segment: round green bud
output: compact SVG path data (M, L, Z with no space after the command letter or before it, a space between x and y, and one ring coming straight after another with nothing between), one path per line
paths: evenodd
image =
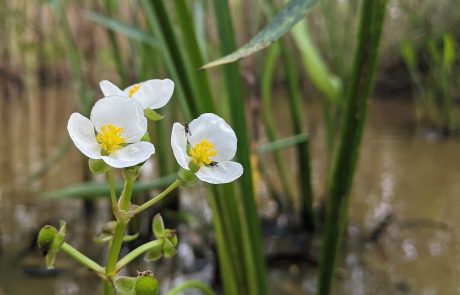
M107 164L101 159L89 159L88 161L88 165L90 170L93 174L98 175L106 173L110 170L110 166Z
M135 295L157 295L159 291L159 285L158 281L155 277L147 275L148 276L142 276L138 277L135 283Z
M50 249L57 232L57 230L54 226L46 225L40 230L37 239L37 244L39 249L46 255L46 254Z

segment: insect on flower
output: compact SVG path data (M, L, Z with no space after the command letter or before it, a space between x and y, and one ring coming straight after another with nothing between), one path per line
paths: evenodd
M190 130L189 125L190 124L186 123L184 125L185 136L187 137L187 135L192 136L192 134Z

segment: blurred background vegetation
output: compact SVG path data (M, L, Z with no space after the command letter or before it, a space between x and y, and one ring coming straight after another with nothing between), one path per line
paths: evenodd
M0 124L3 135L1 142L0 209L0 258L0 294L23 294L20 280L46 276L43 294L86 294L98 284L84 276L69 276L68 272L44 273L27 247L29 237L57 211L62 218L78 221L84 215L87 222L73 229L71 239L97 257L105 255L89 243L99 226L110 218L104 199L104 184L88 175L86 161L71 145L65 129L68 116L75 111L87 113L95 100L103 96L97 87L100 80L107 79L122 87L151 78L171 78L177 85L171 104L160 111L166 118L152 128L157 154L144 168L143 183L137 188L138 198L146 198L149 191L163 187L177 170L169 145L170 128L174 121L187 122L204 112L216 112L228 120L239 135L239 159L247 169L239 184L207 189L183 190L180 201L176 200L152 211L167 210L169 218L183 231L182 261L193 251L193 266L178 262L162 265L165 285L173 285L184 276L199 274L199 278L228 294L290 294L313 294L320 259L319 248L325 212L324 205L337 150L346 93L353 79L353 67L362 0L320 0L299 25L270 47L235 64L199 72L201 66L230 52L251 39L272 19L285 2L260 0L120 1L111 0L51 1L4 0L0 4ZM456 0L388 0L373 94L377 108L370 110L370 132L376 132L371 143L365 139L353 193L348 234L352 245L339 264L337 294L423 294L434 289L434 294L456 294L458 270L449 268L449 257L459 257L452 226L460 225L460 219L451 220L448 209L460 191L455 177L460 176L457 164L460 86L460 11ZM437 250L425 256L414 241L426 240L427 234L441 246L446 260L427 263L448 268L436 284L423 279L430 272L414 275L420 264L398 265L398 255L410 258L414 247L422 266ZM392 189L393 195L406 196L411 200L385 199L388 185L382 184L381 198L375 197L371 183L395 182L402 183L400 191ZM398 170L389 178L385 176L387 166L399 159ZM420 195L434 211L427 212L425 207L411 207ZM355 255L370 244L374 252L369 258ZM147 220L139 220L132 231L146 232L142 225ZM441 194L447 201L438 206L431 203ZM429 164L418 164L416 155L427 156ZM390 148L397 149L391 161L387 159ZM382 285L388 286L383 293L373 293ZM10 265L18 265L19 271L9 272ZM12 244L25 246L18 253ZM355 195L359 209L353 209ZM354 258L360 266L353 269ZM396 276L390 272L399 269Z

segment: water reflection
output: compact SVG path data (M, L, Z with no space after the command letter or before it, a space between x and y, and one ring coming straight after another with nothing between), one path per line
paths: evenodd
M348 243L337 276L336 294L457 294L460 290L460 251L459 247L460 203L457 199L460 194L460 144L453 140L427 141L417 134L412 115L412 106L404 101L389 101L375 100L370 111L352 197ZM41 277L42 258L27 249L33 242L33 234L40 225L64 217L70 222L69 238L75 246L88 250L91 257L104 257L103 247L92 243L91 236L109 216L107 203L96 202L98 216L89 230L84 227L81 203L77 201L53 202L38 202L33 192L62 187L82 180L85 166L81 156L74 148L41 180L29 185L26 177L37 170L43 163L66 139L66 120L75 107L66 91L47 90L39 97L28 95L17 99L9 98L0 100L0 129L3 133L0 143L0 161L2 169L0 176L0 294L27 294L29 289L37 290L38 294L92 294L99 286L98 280L64 256L58 258L58 273L54 276ZM182 241L188 241L179 246L180 265L176 260L168 261L155 270L163 275L162 286L166 288L187 277L196 277L196 273L209 282L215 277L214 255L209 247L201 246L212 244L211 212L206 205L206 190L200 188L184 191L181 204L196 220L188 227L180 229ZM316 267L313 262L300 260L294 263L289 261L272 265L270 277L272 294L313 294L316 287ZM306 107L312 139L313 165L313 182L317 197L323 194L325 167L324 139L319 106L314 104ZM278 206L270 199L261 207L263 216L274 216ZM383 222L387 222L375 239L368 238ZM290 126L281 126L281 134L289 135ZM281 117L285 106L280 105L278 109ZM266 187L261 192L265 192L261 200L267 199ZM154 170L154 164L150 163L147 168ZM299 242L299 248L303 249L304 242Z

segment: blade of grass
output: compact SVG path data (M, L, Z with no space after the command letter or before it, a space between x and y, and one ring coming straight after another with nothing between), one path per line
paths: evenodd
M364 0L362 6L358 42L354 58L352 78L347 98L340 137L340 144L329 188L326 209L325 229L322 242L318 295L327 295L331 293L332 280L340 244L346 228L348 211L349 196L356 164L359 153L359 149L366 118L369 95L371 91L377 63L380 38L383 25L386 5L386 0Z
M107 29L107 32L111 46L113 56L118 73L121 79L121 84L126 86L127 82L127 75L123 61L122 55L118 41L114 31ZM118 8L118 1L110 0L105 0L104 2L107 15L111 18Z
M234 62L240 59L248 56L262 49L267 47L271 44L276 41L289 31L289 30L311 10L318 0L290 0L270 22L270 23L246 44L237 49L236 47L225 56L215 61L206 64L200 69L206 69L220 65Z
M91 181L73 185L69 187L59 190L41 193L39 196L45 198L58 200L72 198L82 198L93 199L103 197L108 197L110 193L109 186L107 183L98 183ZM177 178L177 174L175 173L157 179L157 180L150 182L139 183L135 183L133 188L133 192L143 192L159 188L166 186L170 184ZM117 194L121 193L123 187L123 183L116 183L116 190Z
M247 129L244 105L244 101L242 93L239 67L237 63L224 66L223 68L227 91L231 99L229 100L233 127L238 138L237 157L245 169L245 171L240 181L241 187L241 194L237 194L240 212L241 228L241 236L244 248L247 271L247 278L249 285L248 290L242 290L241 294L258 294L263 295L268 293L265 263L262 246L262 242L257 210L254 198L254 192L252 180L252 171L250 159L250 144ZM214 0L214 8L221 46L221 50L223 54L230 53L236 49L234 37L232 21L229 6L227 0Z
M173 0L173 2L182 34L182 38L185 48L187 48L186 53L187 59L190 63L191 71L189 75L193 80L193 85L196 85L197 97L201 103L200 110L208 112L215 112L215 105L213 99L207 73L203 71L198 72L196 71L204 62L199 46L191 15L188 7L185 1L181 0Z
M120 21L92 12L88 12L87 17L91 20L108 29L114 32L122 34L134 40L139 41L146 43L155 48L159 47L159 43L154 36L142 30L137 27L124 22Z
M258 147L257 152L260 154L264 154L284 149L304 143L309 141L309 137L306 133L302 133L302 134L295 135L277 140L260 146Z
M299 143L296 148L298 171L298 179L301 196L301 214L303 223L306 228L312 231L314 227L313 212L313 202L314 196L311 181L311 174L310 153L308 135L305 134L306 140ZM287 45L281 42L281 52L288 83L288 100L292 119L293 133L302 135L304 131L304 122L303 113L302 95L300 92L299 78L292 54L288 49Z
M262 109L263 125L267 136L270 142L276 141L279 137L274 124L276 121L273 115L272 92L272 83L277 63L276 63L280 55L280 49L278 43L271 46L266 56L263 68L262 86ZM290 180L291 176L287 167L286 160L280 150L275 150L273 152L277 173L282 185L284 192L286 195L286 207L289 212L293 212L295 208L296 200L292 184Z

